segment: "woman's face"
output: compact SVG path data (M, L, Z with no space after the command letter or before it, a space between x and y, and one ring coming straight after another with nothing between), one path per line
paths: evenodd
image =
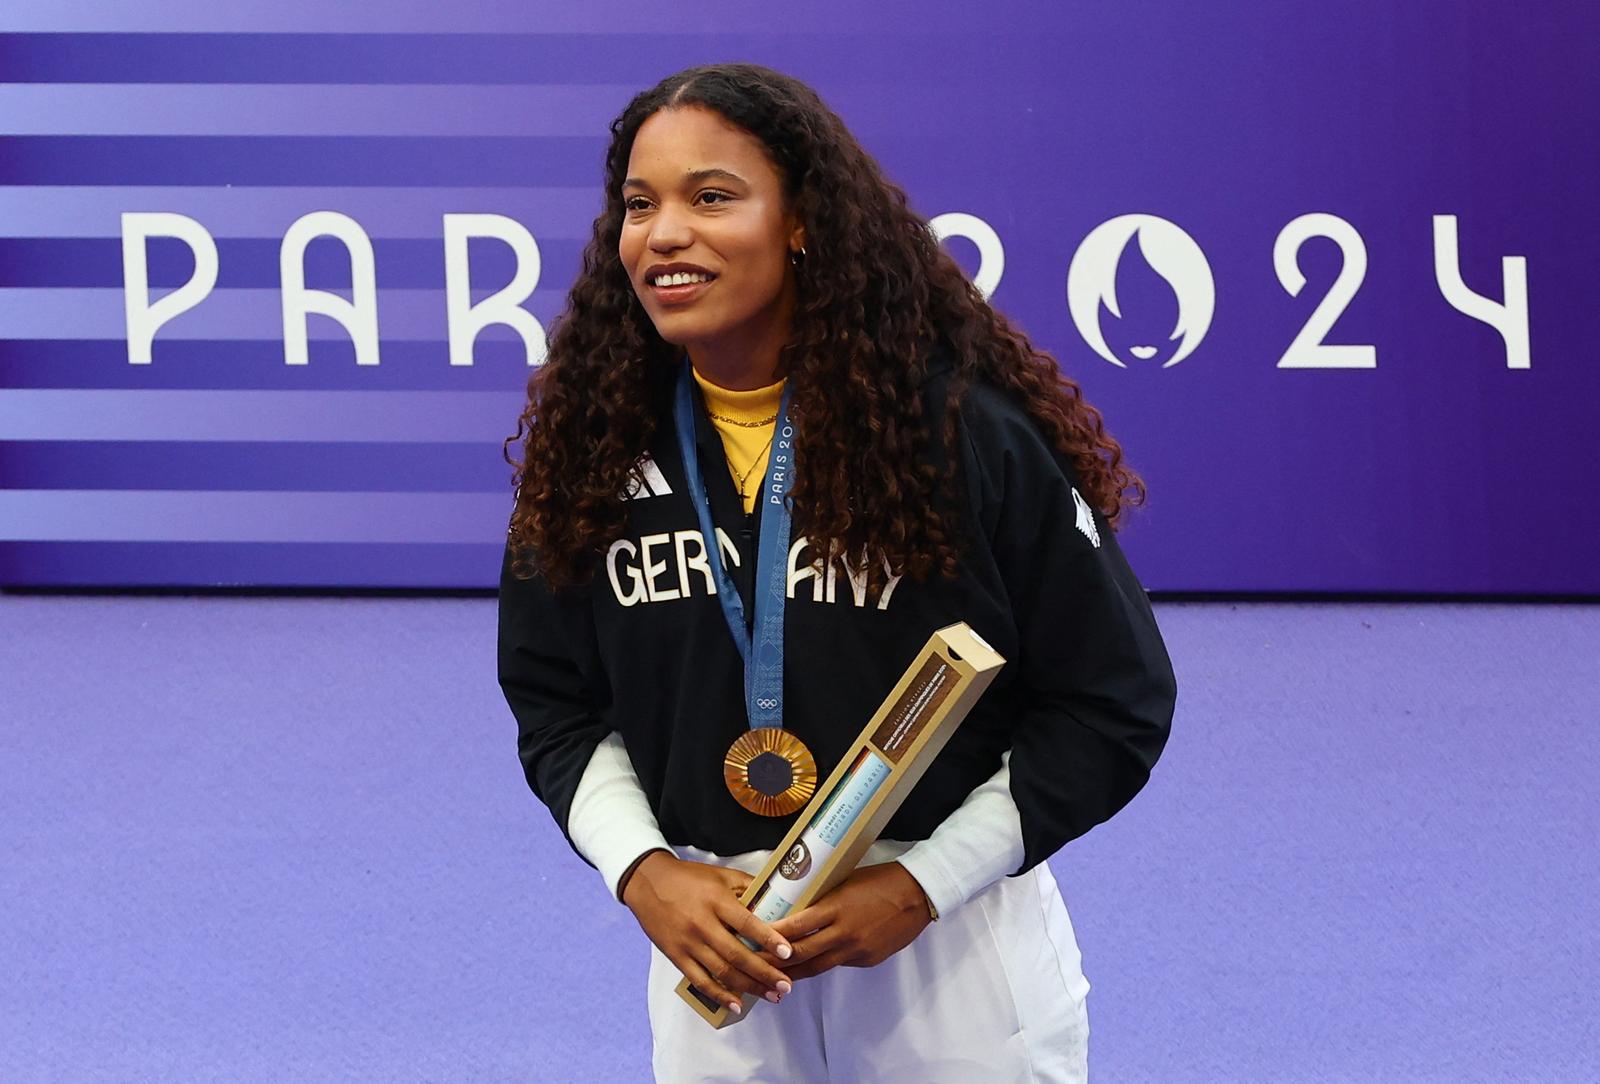
M674 345L748 349L786 338L795 291L789 253L803 244L803 229L786 208L781 176L758 139L703 106L662 109L646 120L636 134L622 191L625 207L618 252L635 290L661 337ZM660 271L678 265L710 281L674 286L657 284Z

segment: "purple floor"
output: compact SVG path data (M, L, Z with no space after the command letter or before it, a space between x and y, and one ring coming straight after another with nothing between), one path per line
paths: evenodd
M0 1081L552 1081L648 1079L644 935L566 845L521 778L511 719L494 681L492 600L0 597ZM1596 999L1600 881L1600 605L1185 604L1157 606L1181 685L1173 740L1148 789L1117 819L1054 858L1090 975L1093 1075L1101 1081L1596 1081L1600 1076Z

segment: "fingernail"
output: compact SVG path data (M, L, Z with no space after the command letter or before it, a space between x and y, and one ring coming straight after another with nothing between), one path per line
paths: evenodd
M780 994L770 991L765 994L765 998L770 1002L776 1004L780 1002Z
M742 1013L742 1008L740 1002L736 1001L729 1001L728 1006L729 1010L736 1015Z
M786 943L780 943L775 950L775 954L781 959L789 959L792 954L792 948Z
M786 980L780 980L776 985L777 991L782 995L786 995L792 990L792 984Z

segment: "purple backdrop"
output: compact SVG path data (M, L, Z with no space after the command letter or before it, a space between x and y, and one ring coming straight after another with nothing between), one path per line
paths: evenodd
M529 364L573 274L596 207L607 124L634 91L694 62L752 59L815 84L928 217L946 216L947 244L982 287L1084 386L1153 494L1123 539L1152 590L1600 593L1596 358L1587 330L1599 307L1593 263L1600 167L1600 13L1572 1L1521 11L1445 3L1000 5L932 16L906 0L786 12L784 35L748 6L483 2L465 13L418 3L244 5L141 1L7 12L0 27L0 583L492 586L510 498L499 442L513 429ZM489 324L469 348L469 310L505 287L535 322ZM356 335L315 305L371 282L374 320ZM285 320L281 257L302 243L310 315ZM136 236L139 212L186 216L192 236ZM452 258L445 215L499 215L490 225L468 219ZM370 238L371 273L353 275L348 242ZM305 328L304 364L297 364L285 328ZM447 266L461 289L450 317Z

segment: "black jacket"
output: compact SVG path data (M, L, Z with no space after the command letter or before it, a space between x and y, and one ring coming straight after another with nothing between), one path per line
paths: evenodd
M1078 497L1072 469L1008 393L976 383L963 396L959 451L969 549L957 578L895 581L880 604L865 603L841 564L830 581L809 571L810 552L792 549L785 623L785 725L809 745L825 778L934 630L958 620L967 622L1009 661L884 831L889 839L924 840L999 764L1010 746L1010 784L1024 833L1024 872L1123 807L1144 784L1166 741L1175 703L1176 681L1147 597L1102 518ZM589 585L552 592L541 579L515 580L506 551L499 594L499 681L519 726L518 746L527 781L565 833L571 800L595 747L612 729L619 732L663 834L670 842L728 855L777 845L792 821L749 813L732 798L723 782L723 754L747 728L742 663L713 592L668 410L653 441L651 483L629 500L626 529ZM740 558L730 571L749 612L759 511L746 517L723 463L722 445L696 390L697 436L714 520ZM947 365L931 374L923 396L930 430L939 434L949 376Z

